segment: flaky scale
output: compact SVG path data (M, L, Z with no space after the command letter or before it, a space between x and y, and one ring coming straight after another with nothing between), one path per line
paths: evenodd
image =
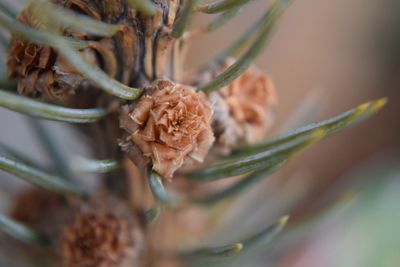
M120 124L123 129L127 131L127 136L120 144L123 150L131 156L135 163L139 166L145 162L150 160L153 165L153 169L165 178L171 179L174 172L184 164L193 161L203 161L214 140L210 124L212 112L208 102L204 94L196 92L193 87L174 83L168 80L158 80L146 89L147 95L137 102L123 108L120 118Z
M232 149L241 145L257 142L264 138L273 121L273 114L272 109L277 103L277 99L274 86L270 78L259 70L254 65L229 84L215 92L208 94L214 110L213 123L213 129L217 138L216 147L216 151L223 154L228 154ZM233 63L233 59L228 59L220 68L225 68ZM214 75L207 74L204 76L210 78Z

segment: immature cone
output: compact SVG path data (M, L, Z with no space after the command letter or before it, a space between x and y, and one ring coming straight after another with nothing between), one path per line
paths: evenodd
M129 135L124 142L120 142L122 147L136 163L140 162L142 156L152 161L154 170L162 176L166 178L172 178L174 172L184 164L193 161L202 162L206 156L214 140L213 132L210 125L212 113L211 107L203 93L197 93L192 87L180 84L175 84L168 80L158 80L150 87L146 89L147 93L138 103L128 106L123 107L123 109L120 120L121 127L127 131Z
M256 142L263 138L272 123L272 114L271 107L277 103L277 99L274 86L272 82L267 75L263 73L255 67L251 67L228 85L213 93L209 96L214 112L212 126L217 139L216 146L223 154L229 153L232 148L243 144Z
M76 91L85 85L85 79L76 71L67 64L57 53L53 48L28 42L13 36L10 43L7 62L9 71L9 77L12 79L18 79L18 89L21 94L31 97L35 97L49 99L62 99L74 94ZM16 17L19 21L34 28L40 27L40 23L35 18L31 6L29 5ZM93 63L97 64L94 50L89 49L85 49L82 54Z
M77 214L72 224L66 227L60 239L60 246L63 265L67 267L111 267L138 266L139 256L141 250L143 239L139 231L128 220L117 215L110 211L93 208L87 208Z

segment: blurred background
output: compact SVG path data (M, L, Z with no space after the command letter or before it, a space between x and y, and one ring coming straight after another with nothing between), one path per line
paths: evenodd
M328 118L366 101L386 96L389 100L383 111L369 120L342 132L308 149L271 178L237 201L243 207L224 223L233 222L230 228L223 225L222 235L215 235L215 241L228 235L233 229L252 229L286 213L292 215L288 231L277 241L279 248L259 252L260 262L258 266L306 267L333 266L353 267L360 266L399 266L400 232L395 225L399 223L398 204L400 200L399 182L400 104L399 50L400 46L400 2L395 0L374 1L370 0L335 1L323 0L298 0L293 2L282 18L279 26L269 46L257 61L257 65L269 74L273 79L279 95L279 105L276 112L276 123L271 135L315 121ZM198 38L191 50L189 63L204 65L217 52L233 40L259 17L265 9L265 1L256 1L230 24L214 34ZM203 16L196 20L197 26L205 23L211 17ZM231 266L243 266L240 261Z
M319 143L298 156L282 170L237 200L238 209L232 212L210 238L210 242L228 237L233 228L243 231L271 221L284 214L291 214L288 230L276 241L276 246L251 256L261 260L258 266L304 267L323 266L360 267L371 266L400 267L400 233L399 229L400 177L399 151L400 145L400 12L400 0L295 0L283 16L269 46L255 63L273 78L279 97L279 105L276 110L276 122L271 135L286 131L311 122L329 118L366 101L388 96L388 104L380 113L369 120ZM213 56L238 37L265 12L268 1L252 1L240 15L221 29L211 34L197 37L189 51L187 63L188 68L198 68L210 62ZM3 109L0 113L1 128L0 141L32 156L46 160L40 144L21 116ZM88 154L84 147L73 140L74 133L68 131L58 123L46 123L56 134L69 154ZM11 180L1 173L0 182L0 207L7 208L9 195L19 190L24 184L11 184ZM193 21L193 27L204 25L214 17L209 15L200 15ZM228 266L243 266L238 260ZM6 73L3 64L0 73ZM6 59L2 53L1 60Z

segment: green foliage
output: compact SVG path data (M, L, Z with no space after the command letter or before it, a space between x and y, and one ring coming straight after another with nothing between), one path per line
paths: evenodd
M12 174L29 182L35 185L54 192L57 192L63 195L69 196L82 197L87 194L78 186L69 182L62 178L57 176L48 174L42 171L31 166L25 164L21 162L5 157L0 156L0 169L8 173Z
M193 259L191 260L193 260L201 258L202 259L218 258L231 257L237 255L243 248L243 244L241 243L233 243L235 244L226 245L218 247L208 248L202 248L191 251L189 251L183 252L179 255L187 260Z
M199 199L193 200L198 203L203 204L210 205L215 204L230 197L232 197L246 190L251 188L251 187L267 177L271 175L286 163L286 160L282 160L274 163L270 165L266 164L266 166L249 174L244 177L238 182L220 191Z
M380 99L362 104L333 118L317 123L315 123L302 127L260 143L239 148L233 151L233 156L242 156L249 155L266 150L271 149L310 134L312 131L319 130L325 131L327 137L345 128L355 124L371 116L377 112L386 104L387 100L385 97Z
M176 196L167 191L164 186L162 178L155 172L151 169L151 166L148 166L147 171L147 176L149 185L152 192L155 198L156 199L161 203L172 206L175 206L181 202L181 200Z
M148 0L128 0L128 3L133 7L139 11L149 16L154 15L156 11L156 7L152 1Z
M276 1L267 13L263 18L261 26L254 31L258 32L254 42L244 54L240 56L238 60L217 76L210 82L200 87L199 90L203 91L208 93L219 89L232 81L246 71L251 64L254 60L263 50L272 34L276 24L280 16L283 12L286 5L280 1Z
M47 244L48 242L47 238L46 238L40 234L33 230L11 219L4 215L0 214L0 229L16 239L30 244L43 246Z
M186 0L185 4L184 4L183 8L178 17L172 32L172 36L175 38L181 38L183 34L189 23L192 16L192 11L195 6L199 0Z
M6 16L0 12L0 25L6 28L11 33L23 39L37 43L50 46L56 49L64 58L70 64L84 76L106 92L124 99L135 99L139 97L141 93L140 89L133 88L129 87L110 77L96 66L87 62L73 47L78 48L83 48L87 45L83 42L67 42L65 38L52 33L34 29Z
M112 171L119 168L121 165L119 161L114 159L98 160L90 159L79 156L78 156L73 159L73 160L71 164L71 168L73 169L75 173L104 173Z
M215 31L224 25L230 20L240 13L241 9L242 11L242 6L238 6L240 7L236 7L224 12L212 21L206 26L206 31L209 32Z
M294 153L324 137L325 132L321 130L317 130L305 136L303 136L297 139L269 149L264 150L260 152L250 154L240 158L227 160L221 162L189 173L186 175L189 179L199 181L212 181L223 178L241 175L264 168L272 169L288 158Z
M68 159L67 158L61 149L58 142L55 137L51 130L44 125L42 121L37 120L33 119L29 119L27 123L30 123L31 127L36 134L40 143L44 149L45 152L52 161L55 170L64 178L70 180L74 180L74 175L68 163Z
M205 264L208 266L215 266L212 264L216 263L218 267L218 263L225 264L225 260L229 260L230 257L235 256L240 256L241 252L244 253L251 251L260 246L264 246L271 243L276 237L284 228L288 222L289 216L285 215L278 220L274 223L264 228L259 231L249 235L243 238L242 241L228 245L221 246L217 247L207 248L203 248L197 249L190 251L181 252L180 255L182 257L187 261L188 261L190 266L201 266ZM232 260L235 261L234 257Z
M156 221L160 214L162 210L162 206L158 204L155 205L155 206L146 211L144 215L146 223L151 223L155 221Z
M195 199L194 202L211 205L244 191L275 172L281 167L296 153L308 146L324 138L345 128L353 125L371 116L381 109L387 101L383 98L375 101L367 102L328 120L308 125L257 144L247 146L234 150L231 156L227 159L209 166L187 173L186 177L191 180L201 182L208 182L226 178L250 173L239 181L228 187L220 191L199 199Z
M101 119L106 115L106 111L100 108L86 109L75 109L62 107L55 105L49 104L35 100L30 99L22 96L15 95L15 94L3 91L0 90L0 106L19 112L32 116L40 117L40 118L65 122L74 123L91 123L97 121Z
M243 176L239 181L220 191L191 201L197 204L214 204L243 192L281 168L293 156L312 144L343 129L371 116L383 107L387 99L381 99L361 105L328 120L306 126L255 144L235 149L230 156L218 162L184 174L190 182L210 182L236 176ZM143 89L130 87L110 77L97 66L88 63L79 51L87 47L87 41L78 41L63 36L57 30L60 26L71 31L83 31L96 36L112 37L121 29L119 25L108 24L59 8L47 0L38 0L31 3L35 14L42 24L38 29L33 29L10 17L15 15L12 9L0 1L0 26L12 34L24 40L54 48L71 66L100 89L112 96L120 98L122 104L127 100L135 100L141 96ZM40 138L42 144L55 166L54 174L33 160L5 145L0 145L0 149L9 157L0 156L0 169L23 179L35 185L68 197L86 197L87 193L76 184L72 182L75 175L86 173L109 173L121 167L120 159L110 159L100 160L78 157L71 163L67 161L49 131L42 126L40 122L32 121L35 131ZM208 93L218 90L245 72L267 44L280 17L289 1L277 0L261 18L245 33L216 57L215 63L222 64L229 56L237 56L247 46L247 50L234 63L208 83L197 89ZM31 116L70 123L94 123L103 120L109 113L103 108L73 109L26 98L7 91L16 91L16 82L5 80L0 83L0 106ZM231 244L219 246L205 247L183 251L178 255L194 266L204 266L204 262L215 262L244 253L265 244L270 244L283 229L287 222L289 216L284 216L274 223ZM196 6L199 0L186 0L177 17L171 35L175 38L184 37L194 11L208 14L222 13L206 27L204 32L213 32L240 13L241 9L252 0L221 0L208 4ZM167 191L160 176L148 165L146 174L149 186L156 201L154 207L143 213L145 222L150 223L156 220L164 208L173 208L184 203L183 198ZM33 230L0 214L0 229L15 238L33 244L43 244L44 238ZM147 16L155 16L157 7L152 0L128 0L129 4Z
M195 10L199 12L201 12L209 14L217 13L228 10L231 10L243 5L247 4L247 3L252 0L221 0L208 4L197 6Z
M62 26L70 31L82 31L98 36L113 36L119 29L118 25L113 25L109 24L96 20L90 18L62 8L52 3L48 0L38 0L34 1L31 1L30 6L33 12L39 20L41 19L46 28L52 27L56 32L58 27ZM40 16L44 12L47 16Z

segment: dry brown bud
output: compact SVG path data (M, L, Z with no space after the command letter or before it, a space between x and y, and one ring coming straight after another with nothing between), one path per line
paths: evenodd
M142 239L141 232L130 223L127 219L117 215L110 211L96 208L83 208L76 216L72 224L66 227L60 239L60 243L61 255L64 266L69 267L89 267L138 266L139 255L142 245Z
M272 112L271 107L277 103L277 98L273 84L267 75L263 73L255 67L251 67L228 85L222 88L217 92L211 93L209 97L214 111L213 120L213 127L215 135L217 139L217 148L224 154L228 153L232 148L243 144L256 142L263 138L272 123Z
M153 162L153 169L166 178L172 178L174 172L184 164L193 160L201 163L205 158L214 140L213 132L210 125L212 113L211 107L203 93L197 93L192 87L180 84L175 84L168 80L158 80L151 87L147 88L148 94L141 98L139 102L129 106L124 107L120 118L121 127L129 133L128 139L121 143L123 149L128 152L135 162L139 161L138 157L142 155Z
M18 79L18 89L20 93L27 96L49 99L62 99L73 94L81 85L84 80L82 76L75 71L63 60L58 56L56 51L50 47L39 45L22 40L15 37L11 39L7 62L9 71L9 77L13 79ZM34 17L29 5L18 15L17 19L21 22L32 27L37 27L38 22Z

